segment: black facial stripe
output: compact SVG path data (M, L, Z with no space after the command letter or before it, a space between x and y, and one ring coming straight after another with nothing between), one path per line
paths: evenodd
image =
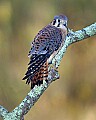
M60 20L58 19L59 24L60 22Z
M53 23L54 26L56 22L56 21L54 18Z
M58 18L58 26L57 27L61 26L60 25L60 20Z

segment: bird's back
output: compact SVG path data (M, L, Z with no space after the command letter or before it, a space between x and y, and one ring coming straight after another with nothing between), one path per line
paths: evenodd
M30 59L29 66L24 78L22 78L24 79L22 80L27 79L26 83L29 84L31 81L31 87L32 89L35 85L39 85L42 84L44 79L46 80L48 75L48 60L53 53L54 55L54 52L58 50L62 43L62 33L60 29L55 27L56 26L53 26L49 25L45 27L41 30L39 32L34 39L32 43L32 47L30 51L29 52Z

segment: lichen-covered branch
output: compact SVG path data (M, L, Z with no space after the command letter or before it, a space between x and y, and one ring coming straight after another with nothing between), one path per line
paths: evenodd
M68 44L71 44L85 39L94 35L96 35L96 21L95 23L89 26L84 28L81 30L80 30L73 32L72 37L70 35L71 39L70 37L70 43ZM72 32L71 31L71 33L72 33Z
M25 115L31 108L34 104L39 98L48 87L52 81L53 81L59 78L59 75L57 71L52 68L50 68L48 78L48 83L44 81L42 85L38 86L36 86L29 92L25 98L18 107L17 107L12 111L13 115L14 113L18 116L16 117L20 116L21 117Z
M69 29L69 33L68 36L67 36L64 44L61 49L58 53L54 58L52 62L54 64L55 62L56 68L57 66L57 69L60 64L61 60L64 55L65 51L66 53L67 47L71 44L72 44L76 42L78 42L85 39L94 35L96 35L96 21L95 23L82 29L83 30L79 30L74 32L70 30Z
M44 81L42 85L38 86L36 86L29 92L25 98L20 104L20 105L16 107L13 111L9 113L6 109L1 106L0 107L0 116L5 120L24 120L24 115L28 113L28 112L39 98L48 87L52 81L53 81L59 78L59 76L58 71L54 70L55 69L50 66L49 69L48 79L48 83ZM69 29L69 33L65 41L63 46L62 44L62 47L56 56L53 58L52 63L53 64L56 66L57 69L60 64L60 62L66 51L68 46L73 43L83 40L86 38L90 37L91 36L96 35L96 23L93 24L87 27L82 29L83 30L79 30L75 32L74 32L70 30Z
M9 112L4 108L4 107L0 105L0 116L3 117Z

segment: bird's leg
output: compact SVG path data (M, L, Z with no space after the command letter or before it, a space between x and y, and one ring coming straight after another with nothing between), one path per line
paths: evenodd
M58 71L56 65L54 64L49 64L49 67L55 70L56 71Z

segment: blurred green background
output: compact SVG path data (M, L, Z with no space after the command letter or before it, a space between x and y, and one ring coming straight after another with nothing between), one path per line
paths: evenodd
M96 20L96 0L45 0L4 0L0 0L0 104L7 108L10 111L14 109L24 98L30 89L30 86L26 85L22 79L27 69L27 65L29 61L29 59L27 56L31 44L30 44L34 37L40 29L48 24L52 20L55 15L61 14L65 14L69 19L68 28L75 30L83 29L82 28L95 22ZM59 68L60 79L52 83L48 89L44 93L38 101L30 111L25 117L25 120L40 120L44 119L49 120L96 120L96 36L95 36L81 42L76 43L72 45L68 48Z

